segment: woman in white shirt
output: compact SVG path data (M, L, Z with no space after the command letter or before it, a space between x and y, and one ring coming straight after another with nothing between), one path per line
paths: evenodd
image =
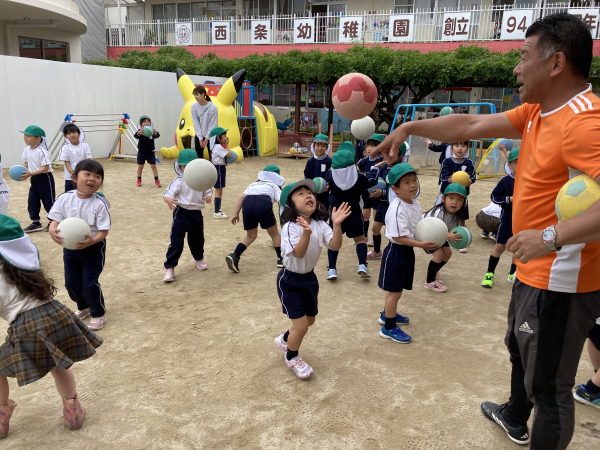
M213 104L204 87L202 86L196 86L192 92L197 102L191 106L191 114L194 128L195 138L195 148L198 158L204 159L204 149L207 148L208 152L208 160L212 160L211 148L209 144L210 131L218 125L218 110L217 106Z

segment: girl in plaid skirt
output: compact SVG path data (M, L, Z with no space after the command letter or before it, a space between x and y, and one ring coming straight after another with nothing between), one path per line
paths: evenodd
M40 267L38 250L21 228L17 219L0 214L0 316L9 322L8 334L5 343L0 346L0 439L7 438L10 418L16 406L15 402L9 399L9 387L7 377L17 378L18 385L23 386L38 380L50 373L54 378L58 392L62 398L64 420L70 429L79 429L82 425L85 412L78 399L74 375L70 368L75 362L84 360L92 356L103 341L67 308L54 299L56 288L52 280L47 277Z

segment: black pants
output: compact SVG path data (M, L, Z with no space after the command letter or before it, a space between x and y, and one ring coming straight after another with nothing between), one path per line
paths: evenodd
M505 341L509 351L512 365L511 384L511 397L503 413L508 421L520 425L525 425L535 405L530 448L541 450L565 449L571 440L574 429L574 402L572 391L583 346L590 330L594 327L596 318L600 316L600 291L579 294L563 293L537 289L516 280L508 312L508 328Z
M82 250L74 250L64 249L63 252L65 276L65 284L69 297L76 302L78 310L83 310L89 307L91 316L97 318L106 314L104 299L101 287L99 283L99 277L103 270L105 260L106 240L104 240Z
M41 174L30 177L30 186L28 198L28 211L30 218L33 222L40 222L40 214L41 206L40 202L42 203L47 213L49 213L55 200L55 183L53 175L51 172Z
M195 140L194 142L195 146L195 150L197 154L199 159L204 159L204 147L200 147L200 142L197 136L195 136ZM206 147L208 149L208 153L209 157L208 156L208 161L212 161L212 151L210 147L210 140L208 140L208 143Z
M204 256L203 216L201 210L188 210L179 206L173 211L173 221L170 238L171 238L171 243L168 248L164 265L166 269L175 268L183 251L184 245L184 240L187 232L187 241L194 260L202 260Z
M72 180L65 180L65 192L75 189L77 187L73 184Z

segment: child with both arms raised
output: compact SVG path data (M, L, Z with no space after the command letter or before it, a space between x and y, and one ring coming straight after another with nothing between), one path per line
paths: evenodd
M319 177L326 179L327 174L331 167L332 163L332 159L329 155L331 148L327 136L323 134L317 134L314 138L311 148L312 157L308 159L304 172L305 179L312 179ZM328 209L329 207L329 196L328 187L326 187L325 191L316 195L317 200Z
M155 185L158 188L162 187L159 178L156 164L155 147L155 139L159 138L160 134L153 127L150 117L144 115L140 117L140 120L134 136L138 141L137 166L137 187L142 187L142 172L146 161L150 165L153 173ZM144 134L144 127L148 127L152 128L152 133L149 137Z
M75 186L72 181L72 177L77 163L83 160L92 158L92 152L90 146L82 140L82 136L81 131L77 125L70 123L64 127L63 134L68 142L61 148L58 159L64 163L65 192L75 189Z

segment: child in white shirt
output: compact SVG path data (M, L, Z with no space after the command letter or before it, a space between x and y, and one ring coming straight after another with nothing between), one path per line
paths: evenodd
M91 149L87 142L84 142L81 135L81 131L77 125L73 124L68 124L63 128L63 133L67 142L61 149L58 159L64 163L65 192L69 191L75 188L72 182L72 176L77 163L85 159L92 159L92 154Z
M214 127L210 133L210 146L212 154L212 162L217 170L218 177L214 186L215 192L215 200L214 204L215 210L213 217L219 219L225 219L229 217L221 211L221 200L226 181L226 158L231 157L231 151L228 147L229 140L226 135L227 130L220 127Z

